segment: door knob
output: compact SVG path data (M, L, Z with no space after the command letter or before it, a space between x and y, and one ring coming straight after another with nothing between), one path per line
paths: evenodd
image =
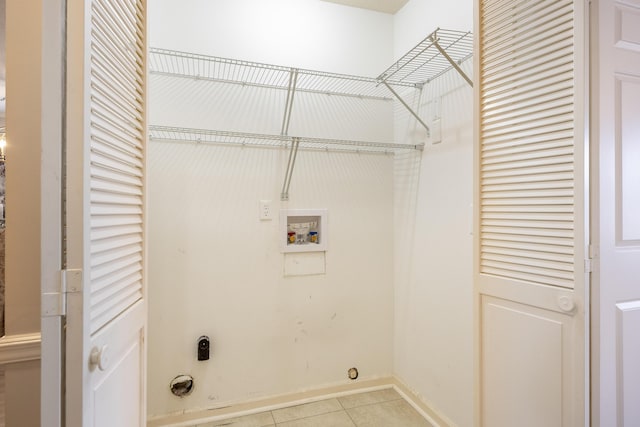
M572 313L575 309L575 303L573 299L569 296L563 295L565 296L559 296L557 300L558 305L561 310L566 313Z
M108 367L109 361L108 345L104 345L99 349L96 347L92 348L90 355L90 365L93 369L97 366L102 372Z

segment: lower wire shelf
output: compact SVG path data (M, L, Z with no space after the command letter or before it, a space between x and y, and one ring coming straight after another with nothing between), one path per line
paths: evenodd
M149 126L149 139L153 141L176 142L200 144L244 146L250 146L266 148L287 148L289 152L288 162L281 193L281 201L289 200L289 189L297 156L298 150L313 151L328 151L380 154L391 154L401 151L424 150L424 143L416 144L402 144L362 141L287 136L200 129L160 126Z
M296 140L298 149L316 151L331 151L382 154L392 154L399 151L416 150L424 150L424 143L414 144L402 144L379 142L347 140L289 136L201 129L161 126L150 125L149 130L149 140L156 141L202 143L214 145L226 145L249 146L268 148L290 148Z

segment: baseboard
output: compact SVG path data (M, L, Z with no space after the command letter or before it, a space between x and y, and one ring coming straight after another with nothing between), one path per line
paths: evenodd
M393 388L417 411L435 427L458 427L455 423L443 414L435 409L431 404L422 398L402 381L398 378L394 376L393 379Z
M335 398L347 395L393 388L417 411L435 427L458 427L453 422L433 408L399 379L395 377L387 377L378 379L361 381L354 383L344 384L320 388L308 391L279 395L252 401L245 401L223 407L152 418L147 422L147 427L181 427L193 425L194 422L203 423L212 422L228 418L233 418L317 401L326 399Z
M380 390L394 387L394 379L390 377L360 381L353 383L335 385L306 391L280 395L251 401L246 401L219 408L195 411L188 413L150 418L146 427L181 427L193 425L194 421L203 423L217 421L222 419L238 417L317 401L332 398L363 392Z
M41 359L41 333L37 333L16 335L8 335L0 338L0 365L36 360Z

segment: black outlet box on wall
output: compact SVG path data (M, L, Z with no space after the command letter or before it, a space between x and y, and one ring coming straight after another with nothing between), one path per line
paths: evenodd
M197 349L197 360L202 361L209 360L210 356L210 341L209 337L205 336L201 336L198 340Z

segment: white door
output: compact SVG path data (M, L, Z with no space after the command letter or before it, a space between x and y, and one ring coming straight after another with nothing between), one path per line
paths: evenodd
M593 226L594 243L599 247L600 256L594 271L594 300L592 329L593 401L592 414L594 427L625 426L640 426L640 4L639 0L599 0L591 4L594 23L592 65L592 135L595 159Z
M87 426L124 427L145 425L145 353L146 309L144 228L145 142L146 2L142 0L67 0L67 131L65 192L66 208L65 217L66 267L64 274L67 296L66 353L66 426Z
M477 424L484 427L555 427L584 426L588 391L586 358L588 301L586 287L588 275L585 271L585 131L585 2L581 0L478 0L476 29L477 171L476 204L476 285L478 373Z

